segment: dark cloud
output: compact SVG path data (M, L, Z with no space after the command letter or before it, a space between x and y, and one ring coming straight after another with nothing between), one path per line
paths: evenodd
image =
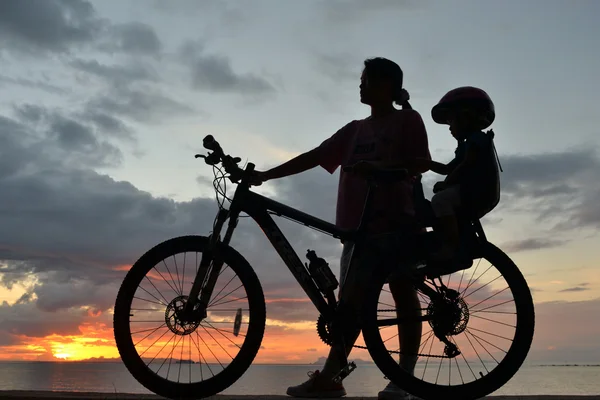
M117 115L124 117L131 118L139 122L154 122L163 121L165 117L169 117L185 115L194 112L201 113L187 105L172 99L164 94L159 89L145 88L131 88L119 87L104 92L88 102L86 109L89 112L102 112L108 115Z
M579 292L589 290L591 289L587 287L577 286L575 287L567 288L560 291L561 292Z
M553 239L537 238L528 239L508 242L504 243L501 247L507 251L512 252L516 252L536 250L558 247L568 243L568 241L564 240Z
M30 127L37 130L30 133L33 138L37 132L37 142L29 148L36 149L57 160L65 162L91 166L109 166L121 164L123 155L118 148L106 141L99 139L91 127L57 112L33 105L27 104L16 108L16 114L26 126L17 127L12 126L13 130L21 131ZM11 127L7 127L7 134L10 134Z
M134 55L156 55L160 53L162 49L162 44L158 36L152 27L146 24L139 22L131 22L127 23L112 25L106 39L99 47L104 50L111 52L118 51Z
M91 109L89 109L81 113L81 118L88 120L105 133L112 136L134 140L133 132L124 122L111 115Z
M521 211L529 213L539 222L554 222L553 229L564 230L586 227L597 229L600 225L600 207L596 199L600 193L596 186L590 184L600 172L600 159L594 147L565 150L561 152L527 155L501 155L501 161L504 171L501 175L502 195L501 202L498 208L506 212Z
M553 196L559 194L570 194L575 190L580 178L590 171L600 169L600 160L594 148L585 148L561 152L529 155L503 155L501 161L504 171L501 176L502 180L502 190L507 193L516 194L523 197L530 197Z
M21 335L38 338L54 334L61 335L75 335L79 334L80 316L79 310L75 311L64 311L60 313L52 313L43 311L37 307L35 303L28 302L19 304L11 305L4 303L0 306L0 330L13 335Z
M238 73L233 70L230 59L224 56L205 53L202 45L194 42L187 42L182 47L180 52L182 59L190 69L191 81L193 88L197 90L202 90L210 92L232 92L253 95L270 93L275 91L273 85L263 78L249 73L245 74Z
M65 52L72 46L82 45L91 43L104 26L103 21L98 18L92 5L84 0L8 0L0 2L0 39L6 47L32 52L44 51Z

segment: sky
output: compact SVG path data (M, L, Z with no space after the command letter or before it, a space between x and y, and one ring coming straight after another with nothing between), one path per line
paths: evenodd
M358 101L358 86L364 59L377 56L392 59L402 67L413 107L423 115L433 159L444 162L451 160L455 145L447 127L434 124L429 111L447 90L466 85L482 87L496 104L495 141L502 166L502 198L499 206L482 220L489 240L505 251L521 269L532 290L536 308L536 332L529 359L537 361L593 362L600 360L600 320L591 316L600 315L599 235L600 221L600 159L596 109L600 66L600 3L593 1L425 1L393 0L212 2L189 0L167 1L8 0L0 4L0 360L74 360L117 356L112 333L112 311L117 291L129 267L146 251L167 238L189 234L208 235L216 210L211 169L193 156L202 149L202 137L211 133L229 153L266 169L317 146L349 121L368 117L369 109ZM328 351L314 330L317 313L253 221L243 218L232 243L257 271L267 300L267 330L256 362L312 362ZM334 221L337 175L318 169L265 184L256 191L329 221ZM328 260L337 275L341 246L337 241L278 219L280 225L301 256L311 247ZM428 171L424 178L428 197L438 176Z

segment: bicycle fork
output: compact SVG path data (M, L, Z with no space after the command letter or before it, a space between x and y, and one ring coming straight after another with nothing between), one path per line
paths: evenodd
M233 231L237 225L237 213L231 213L229 210L221 209L218 214L214 230L209 236L209 245L205 252L203 252L197 273L184 308L184 315L191 319L199 316L202 319L207 317L207 308L224 262L218 250L218 244L221 243L220 238L220 233L228 217L230 221L223 243L228 244L231 238Z

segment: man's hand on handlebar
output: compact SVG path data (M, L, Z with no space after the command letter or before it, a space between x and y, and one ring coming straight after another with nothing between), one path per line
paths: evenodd
M255 170L252 174L249 181L250 185L255 186L259 186L263 183L268 180L266 175L265 172Z

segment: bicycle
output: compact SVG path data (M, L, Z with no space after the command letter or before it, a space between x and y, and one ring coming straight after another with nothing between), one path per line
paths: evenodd
M520 368L527 355L533 338L535 314L531 294L523 275L509 257L488 241L479 219L461 218L461 230L473 257L499 263L500 276L483 286L479 280L491 267L474 279L479 263L461 291L467 269L458 270L429 268L426 255L439 244L434 230L428 229L419 233L369 236L365 229L373 193L379 183L406 178L407 171L401 169L376 172L368 175L369 187L360 224L356 231L344 231L330 223L256 193L250 190L254 164L250 163L243 169L238 166L241 159L226 154L210 134L203 141L204 147L212 151L205 155L196 154L213 167L219 209L209 236L178 236L160 243L141 256L127 273L117 295L113 320L115 341L124 364L137 381L149 390L161 396L174 399L205 398L227 389L246 372L260 349L265 329L266 312L263 288L254 270L242 255L229 245L242 212L255 220L320 314L317 323L317 331L322 340L330 346L344 346L342 330L337 329L342 313L334 292L340 285L326 262L312 251L306 253L310 263L305 266L271 216L281 216L341 240L354 242L353 258L363 252L374 265L385 256L388 264L371 268L358 323L366 346L353 345L367 350L377 366L388 379L416 396L426 399L452 398L469 399L481 398L503 386ZM431 331L422 335L420 351L412 356L427 358L421 378L422 360L418 363L413 376L405 371L393 357L403 352L385 348L393 337L384 340L384 329L413 321L430 325ZM379 298L391 292L384 287L399 276L410 281L425 304L412 319L401 317L397 309L379 309L380 304L393 307ZM505 339L499 332L506 326L515 328L514 340L500 363L489 350L485 351L498 365L490 371L486 368L492 361L484 355L485 361L472 343L490 343L483 333ZM432 228L435 224L418 178L415 191L420 226ZM410 248L410 256L392 265L381 244L385 240ZM464 333L488 375L479 370L478 377L466 358L475 359L470 349L459 346L459 336ZM215 288L217 280L229 270L240 276L241 285L232 291L226 292L234 277L217 292ZM193 282L190 291L184 291L186 252L195 252ZM138 352L136 346L145 340L157 343L170 331L172 337L155 353ZM514 315L503 310L513 301L515 306L516 325L492 320L480 314ZM452 365L464 361L475 379L467 383L459 369L460 383L455 372L452 384ZM440 359L434 384L424 379L430 358ZM177 382L168 380L176 348L182 342L178 363ZM238 185L230 200L219 185L227 179ZM214 335L228 339L227 347L206 344L205 332L216 342ZM335 379L340 382L355 369L356 365L347 362ZM499 323L493 333L472 327L478 321L485 325L490 321ZM132 331L130 323L161 323L160 327ZM438 384L444 359L448 360L448 385ZM488 293L501 276L509 285L492 296ZM434 342L442 347L441 355L423 354L427 345L432 350ZM232 362L225 368L214 351L227 353ZM215 308L247 299L248 307ZM450 285L451 273L462 273L459 285ZM181 367L187 365L189 382L181 382ZM177 295L170 300L159 292L159 286ZM362 276L351 262L348 277ZM139 300L151 308L132 308L133 300ZM176 281L165 260L174 260ZM247 296L239 297L232 294L243 286ZM149 291L140 285L145 278L153 286ZM514 300L504 301L507 289L515 296ZM166 332L156 339L152 336L162 327ZM168 361L166 378L158 374ZM232 357L227 349L239 349L238 356ZM396 312L395 318L378 318L391 312ZM204 381L204 370L209 370L213 376ZM163 275L157 267L161 263L168 269ZM133 337L141 334L146 335L135 344ZM155 361L161 365L156 370L149 366ZM492 300L492 306L480 306L486 300ZM220 364L222 370L215 375L211 366L217 369ZM223 206L226 198L231 202L229 209ZM185 359L183 353L187 337L188 348ZM201 382L192 382L192 376L202 378ZM223 239L220 233L229 220ZM469 307L467 300L470 296L475 304ZM165 351L173 339L173 349ZM203 354L200 342L207 346ZM241 346L234 341L244 338ZM142 292L136 296L138 285ZM161 318L152 319L157 312ZM165 277L171 277L172 285Z

